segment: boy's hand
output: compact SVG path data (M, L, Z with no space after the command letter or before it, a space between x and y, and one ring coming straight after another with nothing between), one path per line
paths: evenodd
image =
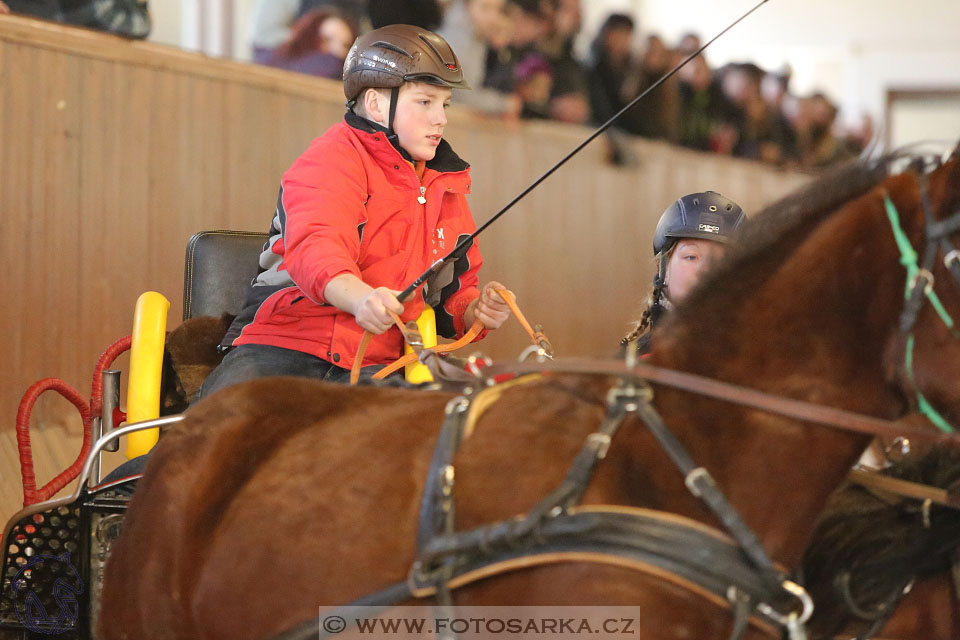
M467 326L471 326L478 318L486 329L498 329L511 314L509 307L494 289L506 289L503 285L492 280L484 286L479 297L468 305L464 319Z
M395 323L388 310L398 314L403 313L404 307L396 297L399 292L385 287L379 287L372 290L359 301L354 314L357 322L362 328L374 334L379 335L387 331Z
M0 0L0 14L9 13L10 13L10 11L8 7L4 3L2 0Z

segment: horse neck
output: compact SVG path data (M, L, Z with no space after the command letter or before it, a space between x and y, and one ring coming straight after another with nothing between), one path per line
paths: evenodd
M885 418L897 417L904 409L902 394L888 384L883 358L895 334L902 301L904 271L883 208L879 190L874 190L817 222L799 244L796 237L784 237L782 247L767 247L753 264L741 264L740 277L727 279L708 292L702 287L686 309L680 309L656 338L654 362L777 394ZM661 391L656 405L689 448L696 461L711 471L723 489L775 558L794 567L830 491L838 485L869 442L868 437L816 426L674 392ZM913 179L899 177L886 180L885 188L896 197L907 233L915 237L923 228ZM693 517L704 517L701 508L685 502Z

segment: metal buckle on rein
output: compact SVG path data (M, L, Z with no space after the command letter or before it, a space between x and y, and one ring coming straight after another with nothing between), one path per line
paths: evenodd
M934 283L935 282L933 274L927 269L920 268L914 275L911 280L909 286L911 290L914 290L917 286L919 279L922 277L926 282L923 289L924 295L929 296L933 289Z

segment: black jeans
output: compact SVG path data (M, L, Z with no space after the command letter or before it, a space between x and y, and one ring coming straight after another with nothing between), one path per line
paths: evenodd
M236 347L229 352L218 367L212 371L203 383L197 395L198 400L226 387L257 378L272 376L294 376L310 378L323 381L345 384L349 382L350 371L320 358L300 351L265 345L248 344ZM372 375L384 367L382 365L372 365L361 368L361 382L370 380ZM393 382L402 379L391 376Z

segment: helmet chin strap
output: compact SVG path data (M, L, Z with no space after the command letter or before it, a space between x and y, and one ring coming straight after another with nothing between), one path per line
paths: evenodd
M667 294L666 271L668 260L667 255L668 251L663 251L659 254L658 267L658 272L654 280L654 297L653 302L654 306L659 306L668 310L671 306Z
M392 87L390 95L390 103L387 130L387 134L388 138L396 138L397 135L394 129L394 125L395 117L399 95L399 87Z

